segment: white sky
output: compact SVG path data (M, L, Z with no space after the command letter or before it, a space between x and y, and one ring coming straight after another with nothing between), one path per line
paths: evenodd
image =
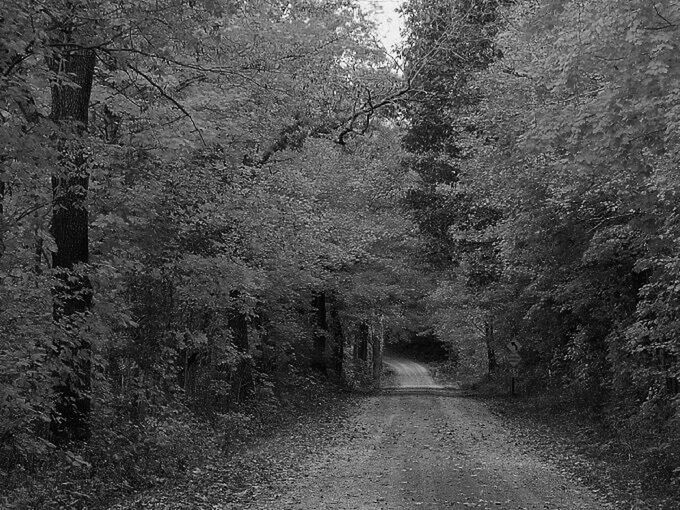
M392 47L400 41L400 31L403 24L398 13L396 11L402 4L405 0L357 0L362 9L378 24L378 30L380 38L388 51L393 54Z

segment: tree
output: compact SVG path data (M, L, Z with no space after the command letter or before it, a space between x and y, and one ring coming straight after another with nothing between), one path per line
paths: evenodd
M500 219L499 211L492 202L483 202L473 189L463 185L465 162L473 157L478 149L477 138L484 135L485 127L475 118L484 92L474 81L475 74L487 68L497 57L494 39L498 26L499 2L492 1L466 2L410 2L405 7L407 35L405 45L406 72L414 84L409 103L404 109L408 124L402 142L409 154L404 163L420 178L408 193L406 202L419 226L426 260L443 281L441 289L435 290L430 303L446 307L439 314L436 310L432 316L443 322L434 324L434 328L453 342L461 335L451 335L452 322L446 319L447 314L455 313L447 305L449 299L441 294L450 278L457 282L464 281L472 293L478 293L498 278L497 255L492 236L486 235L486 230ZM477 327L487 330L486 338L489 368L494 368L493 314L487 306ZM449 273L453 267L466 275L463 280Z
M291 204L271 183L278 172L289 170L306 143L322 140L345 147L387 108L399 82L377 47L364 42L366 27L353 5L343 2L182 2L43 1L13 6L3 13L1 64L2 215L0 219L4 288L21 297L2 320L11 353L33 332L37 351L58 353L33 373L43 386L46 372L56 376L54 405L39 401L20 425L8 422L8 430L29 430L31 421L52 414L52 440L60 443L88 437L90 400L104 397L90 387L91 368L124 382L136 377L166 389L168 372L180 371L184 389L194 388L196 364L208 365L214 378L227 377L234 365L250 364L261 338L277 336L257 324L269 324L269 330L299 325L299 294L316 286L323 271L315 260L329 247L295 231L310 211L305 200ZM26 301L36 313L22 331L12 314ZM44 312L49 302L44 291L53 287L52 317L62 328L53 332ZM128 398L132 407L140 407L146 388ZM288 250L278 251L278 241L287 234L292 241ZM309 266L289 282L285 281L301 267ZM206 291L194 288L204 281ZM54 270L44 270L45 259Z
M600 405L614 402L617 396L633 408L639 405L664 406L668 399L666 374L674 373L674 348L669 339L650 343L651 336L660 339L645 313L647 290L656 287L666 276L673 281L668 249L674 242L665 218L672 217L666 197L675 196L675 179L668 180L667 170L676 157L675 118L666 114L675 104L672 84L677 78L677 7L668 3L621 2L604 0L585 4L578 2L520 3L508 11L506 29L495 39L504 57L476 78L479 89L490 91L480 105L478 123L486 126L487 138L477 140L476 157L465 162L466 186L477 191L481 199L499 205L504 218L487 232L496 236L503 274L495 288L513 297L513 303L496 303L497 317L504 329L524 338L525 371L530 372L537 387L552 385L569 389L574 395ZM651 260L664 260L663 269Z

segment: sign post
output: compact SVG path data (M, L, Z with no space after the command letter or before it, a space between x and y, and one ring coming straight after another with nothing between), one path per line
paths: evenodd
M508 344L509 353L507 357L508 362L512 368L511 369L511 395L515 396L515 382L516 368L521 362L521 357L518 351L521 346L518 341L513 341Z

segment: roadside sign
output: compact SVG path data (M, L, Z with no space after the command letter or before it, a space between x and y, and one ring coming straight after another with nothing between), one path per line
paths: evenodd
M507 356L507 359L509 363L512 367L515 367L519 365L521 361L521 357L516 351L512 351L514 352L510 352Z
M521 344L518 341L514 340L507 344L508 351L509 351L506 358L511 367L510 389L511 395L515 395L516 392L515 383L516 374L518 365L520 364L522 359L519 353L519 349L521 348Z

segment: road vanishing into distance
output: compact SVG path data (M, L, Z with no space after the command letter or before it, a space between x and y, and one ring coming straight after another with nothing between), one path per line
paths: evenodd
M425 366L409 360L389 358L384 362L394 373L391 381L406 391L366 398L348 428L348 437L323 453L285 493L277 496L275 501L257 501L243 508L313 510L329 509L341 510L380 509L390 510L413 509L600 509L611 508L595 494L518 444L484 405L471 399L440 395L441 387L434 382ZM422 390L433 389L432 396ZM411 388L418 389L417 393L408 392Z

